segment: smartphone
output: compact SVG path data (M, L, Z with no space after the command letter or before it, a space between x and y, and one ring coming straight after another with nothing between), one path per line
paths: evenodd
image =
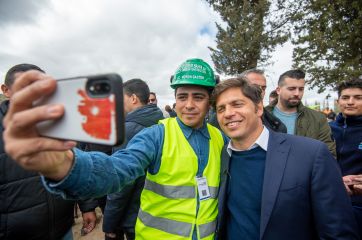
M123 101L122 78L117 74L101 74L103 75L84 76L57 80L57 88L53 95L42 98L32 105L36 106L55 103L64 105L65 112L61 119L44 121L37 124L37 128L40 135L60 139L108 145L118 145L122 143L124 139L124 118Z

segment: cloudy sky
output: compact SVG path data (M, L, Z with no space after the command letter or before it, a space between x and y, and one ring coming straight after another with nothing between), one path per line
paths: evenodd
M57 0L39 0L35 1L23 0L0 0L0 78L2 83L6 71L13 65L24 62L36 64L52 76L60 78L100 73L115 72L119 73L125 80L133 78L141 78L148 83L152 91L156 91L161 106L173 103L173 94L169 84L169 79L180 63L189 58L199 57L212 64L208 46L215 47L215 38L216 32L215 21L220 21L218 15L203 0L140 0L136 1L128 0ZM292 44L288 44L278 48L274 54L272 60L274 64L265 69L268 77L268 93L275 88L278 77L281 73L291 68ZM305 96L311 103L315 99L323 99L329 92L319 95L312 91L307 91Z

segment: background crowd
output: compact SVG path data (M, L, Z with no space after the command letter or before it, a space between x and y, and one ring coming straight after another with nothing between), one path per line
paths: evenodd
M20 134L15 134L16 122L6 121L6 128L2 123L0 187L0 239L72 239L71 231L75 203L79 205L82 212L84 234L91 232L96 223L95 207L102 208L105 239L177 239L214 239L259 239L315 239L319 238L342 239L360 239L362 225L362 78L351 78L337 85L339 114L330 109L320 112L306 107L302 103L305 86L305 73L298 69L286 71L280 75L277 88L269 95L269 106L262 106L268 81L261 69L250 69L233 78L218 80L209 65L200 59L190 59L183 63L170 78L171 87L175 90L175 104L161 109L157 106L157 93L151 92L147 82L141 79L130 79L123 83L125 123L125 141L122 145L113 147L79 142L72 152L78 164L59 179L47 174L35 164L29 167L17 160L22 157L14 149L4 149L4 130L15 132L11 143L20 142ZM16 78L28 83L43 78L39 75L33 77L33 81L24 81L32 76L23 74L29 70L45 71L32 64L19 64L9 70L1 88L7 99L0 104L1 122L7 114L15 92L21 92L21 87L12 88ZM117 171L116 176L97 175L98 170L85 164L86 158L90 158L94 165L104 165L107 173ZM199 187L201 183L193 181L196 176L209 186L205 196L188 185ZM42 160L33 148L27 155ZM79 175L82 179L76 180L75 173L78 168L85 172ZM17 96L15 106L20 106L22 100ZM5 139L5 144L10 145L10 140ZM17 145L28 150L29 146ZM90 180L95 186L89 186ZM83 199L74 201L68 199Z

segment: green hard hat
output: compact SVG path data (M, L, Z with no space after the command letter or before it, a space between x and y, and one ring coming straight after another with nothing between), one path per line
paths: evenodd
M201 59L188 59L183 63L179 66L176 72L171 81L171 87L174 89L179 86L186 85L195 85L207 87L212 88L216 85L214 74L212 69L206 62Z

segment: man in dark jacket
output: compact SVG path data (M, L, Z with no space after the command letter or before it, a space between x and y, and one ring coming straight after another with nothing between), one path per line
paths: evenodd
M328 124L326 117L321 113L306 107L302 104L301 100L304 94L305 82L305 73L300 70L290 70L280 75L278 82L278 86L276 90L278 94L278 103L274 106L270 105L265 108L267 110L282 121L287 128L287 133L290 134L312 138L324 142L332 154L336 156L335 144L331 136L331 130Z
M135 239L135 226L140 203L140 195L144 185L145 177L139 177L134 183L123 188L121 192L108 195L107 202L104 214L103 230L106 234L106 239L124 239L124 233L128 239ZM116 150L125 148L128 142L139 132L143 129L158 123L159 120L163 119L163 112L154 104L147 104L149 98L150 92L148 85L140 79L132 79L123 83L124 99L124 108L126 116L125 121L125 134L126 136L125 141L122 145L115 148ZM121 229L117 231L120 226Z
M362 79L353 79L351 80L342 82L338 87L338 104L341 111L338 115L336 121L330 123L333 135L336 142L337 158L339 164L342 172L344 182L347 190L350 194L354 212L358 222L360 234L362 234Z
M241 75L241 77L243 77L249 81L249 83L257 86L261 88L262 92L262 99L264 99L266 87L267 87L267 82L263 71L259 69L251 69L244 71ZM281 120L270 113L264 109L262 117L263 124L271 130L278 132L286 133L287 129L283 122Z
M45 240L72 239L72 233L71 229L74 221L73 215L75 202L65 200L49 193L44 187L37 172L26 171L15 163L4 151L3 133L4 129L2 122L8 110L9 104L9 100L5 100L0 105L0 130L1 134L0 143L0 239L28 239ZM1 88L5 96L10 100L12 96L11 87L16 77L23 72L30 70L44 71L37 66L30 64L19 64L11 68L6 74L4 83ZM86 229L92 216L93 207L89 202L85 201L79 204L83 215L83 219Z

